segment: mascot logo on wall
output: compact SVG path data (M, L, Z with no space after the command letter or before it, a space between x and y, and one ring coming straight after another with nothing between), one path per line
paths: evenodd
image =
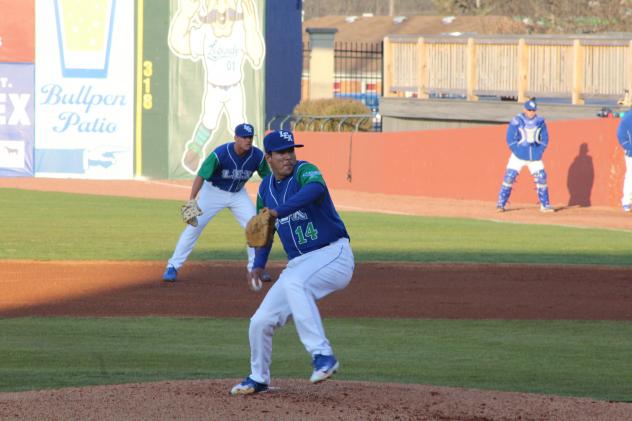
M247 121L244 82L244 66L247 61L254 71L261 68L265 54L264 38L260 30L257 8L253 0L180 0L178 9L172 19L169 30L169 48L179 58L195 62L202 61L205 74L204 90L201 113L190 139L185 143L181 158L181 166L192 175L197 173L204 159L211 150L209 141L218 127L222 116L227 119L227 126L232 130L236 125Z

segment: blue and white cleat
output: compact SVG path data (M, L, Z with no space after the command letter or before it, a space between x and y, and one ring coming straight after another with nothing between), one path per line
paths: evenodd
M256 382L249 377L246 377L246 379L240 383L236 385L231 389L230 394L234 396L239 395L245 395L258 393L268 391L268 385L263 383Z
M175 282L177 277L177 269L176 269L172 266L168 266L165 271L163 275L163 281L168 282Z
M628 204L622 206L624 212L629 213L631 210L631 206Z
M313 359L313 364L314 370L310 378L310 381L315 384L323 381L327 379L333 375L337 371L339 367L339 363L336 358L332 354L331 356L316 354Z
M551 213L555 212L555 209L551 206L549 205L545 205L547 206L541 206L540 211L544 213Z

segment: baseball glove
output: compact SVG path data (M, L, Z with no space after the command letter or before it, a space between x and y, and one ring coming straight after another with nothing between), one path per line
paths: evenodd
M191 199L181 206L181 215L184 222L193 226L197 228L198 222L197 217L202 215L202 211L199 207L195 199Z
M268 245L272 240L275 228L275 217L271 214L267 208L263 208L260 213L250 219L245 229L247 242L250 247L263 247Z

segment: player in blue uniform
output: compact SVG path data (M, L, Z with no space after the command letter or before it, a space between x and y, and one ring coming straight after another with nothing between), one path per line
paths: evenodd
M257 209L268 208L276 220L275 226L288 258L288 264L271 288L250 321L249 336L251 351L251 373L246 379L231 389L232 395L258 393L267 390L270 382L270 368L272 353L272 338L275 330L284 325L292 315L300 339L312 359L313 371L310 379L311 383L319 383L335 373L339 365L324 331L316 301L335 291L345 288L351 280L354 268L354 259L346 228L335 208L321 173L315 165L305 161L297 161L294 149L303 146L295 144L293 134L286 131L273 131L264 138L265 156L273 174L264 178L260 186L257 201ZM258 277L262 276L272 244L266 247L256 249L256 256L251 276Z
M623 210L625 212L631 212L632 192L632 110L625 113L618 126L617 133L618 142L623 149L625 156L626 170L624 178L623 193L621 201Z
M253 146L254 127L246 122L235 127L234 141L219 146L206 158L193 182L189 199L197 199L198 205L202 211L202 215L198 217L198 226L187 225L181 234L173 254L169 260L163 276L163 281L172 282L176 280L178 271L186 260L208 222L220 211L225 208L230 209L241 226L245 227L247 223L255 214L255 208L246 191L243 187L256 171L262 178L271 173L261 150ZM254 248L247 248L248 258L247 270L251 271L254 260ZM270 281L267 273L261 280Z
M554 208L550 205L547 181L547 176L542 159L543 154L549 142L548 131L545 120L536 114L537 106L536 101L532 99L525 102L522 113L515 116L509 124L506 136L507 143L512 153L509 160L499 194L497 208L499 212L505 211L506 204L511 194L513 184L521 169L526 165L535 180L541 212L553 212Z

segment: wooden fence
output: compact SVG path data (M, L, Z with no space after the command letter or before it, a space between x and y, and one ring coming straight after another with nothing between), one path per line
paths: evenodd
M617 37L554 37L548 36L516 37L390 36L384 39L384 96L428 97L461 96L474 101L484 95L516 98L521 102L530 97L569 98L572 104L583 104L587 98L619 99L632 90L632 33Z

